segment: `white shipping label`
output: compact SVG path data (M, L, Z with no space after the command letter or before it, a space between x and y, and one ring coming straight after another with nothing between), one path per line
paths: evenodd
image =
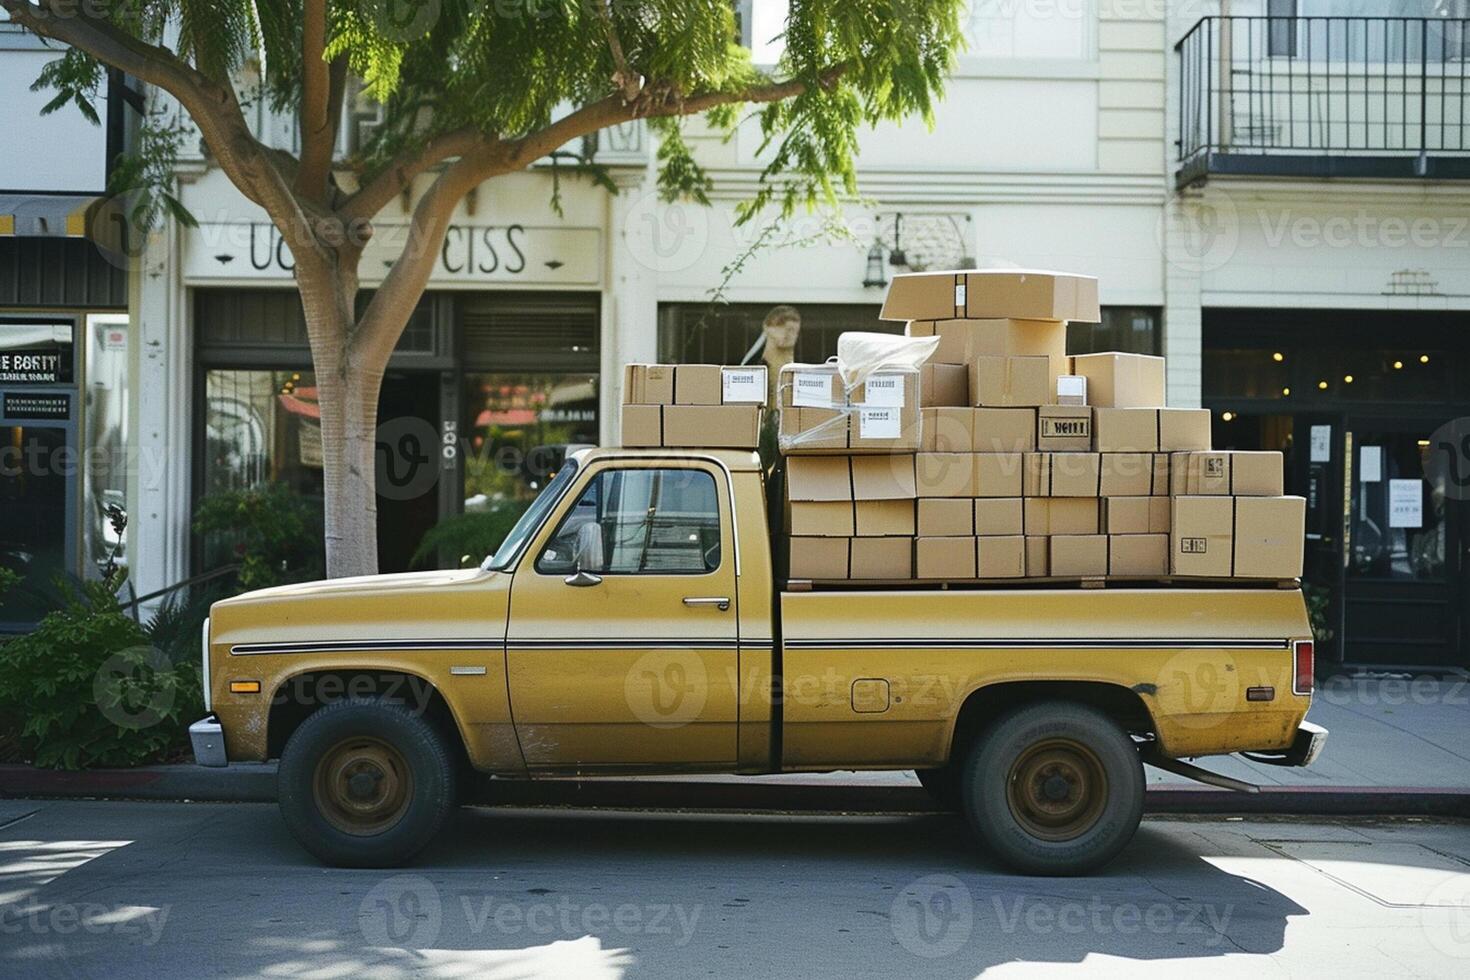
M966 306L966 283L960 282L954 286L954 306L957 311L963 311Z
M765 403L767 393L767 377L765 367L756 368L722 369L722 401L726 404L753 403Z
M801 407L831 408L832 404L833 375L825 373L796 372L793 381L793 405Z
M1331 461L1331 425L1313 425L1310 429L1310 461L1315 463L1320 462L1324 463Z
M893 407L875 408L865 407L860 410L859 437L865 439L898 439L901 434L901 409Z
M865 383L864 405L870 407L902 407L904 402L904 379L902 375L894 374L876 374L869 377Z
M1394 528L1421 528L1423 524L1423 482L1419 479L1390 479L1389 484L1389 527Z
M1078 375L1059 375L1057 379L1057 397L1071 397L1084 399L1079 404L1085 404L1087 377Z
M1371 483L1382 482L1382 447L1374 446L1363 446L1360 450L1360 483Z

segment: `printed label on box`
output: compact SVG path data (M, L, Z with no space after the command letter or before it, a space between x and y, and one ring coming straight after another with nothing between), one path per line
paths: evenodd
M874 374L865 382L864 405L871 407L902 407L904 393L903 376L894 374Z
M1223 477L1225 460L1224 456L1209 456L1204 461L1204 475L1213 478L1218 478Z
M1190 554L1203 554L1207 553L1207 538L1201 537L1185 537L1180 539L1180 549L1181 553Z
M875 408L865 407L860 410L859 419L859 437L865 439L898 439L901 434L901 409L891 407Z
M954 299L954 305L956 309L962 311L966 306L966 285L963 281L955 284Z
M1061 418L1054 418L1042 416L1041 421L1041 434L1043 438L1080 437L1090 437L1091 419L1086 417L1076 418L1071 417Z
M793 385L793 405L801 407L831 408L832 402L833 375L824 373L800 372L795 374Z
M722 399L725 404L744 403L764 403L766 399L766 379L765 372L761 370L743 370L725 369L722 373Z

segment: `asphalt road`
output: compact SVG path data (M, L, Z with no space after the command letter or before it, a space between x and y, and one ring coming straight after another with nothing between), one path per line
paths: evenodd
M466 810L414 868L390 872L324 870L295 846L271 805L0 801L0 977L286 976L315 978L486 977L941 977L1079 972L1124 976L1470 976L1470 825L1421 821L1149 819L1125 854L1099 877L1060 880L1010 877L971 848L959 819L943 816L871 817Z

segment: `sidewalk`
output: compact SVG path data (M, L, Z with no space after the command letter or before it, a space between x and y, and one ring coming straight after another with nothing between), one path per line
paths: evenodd
M1324 753L1312 767L1299 769L1256 764L1236 756L1200 759L1202 768L1261 786L1259 794L1244 794L1211 787L1148 767L1146 808L1151 812L1326 814L1414 814L1470 817L1470 678L1378 677L1326 679L1319 688L1309 718L1331 732ZM936 809L912 772L844 772L763 776L667 776L609 779L489 780L476 800L491 805L556 805L648 808L797 810L880 813L926 811ZM274 802L275 764L242 764L218 770L186 765L72 773L0 765L0 797L49 797Z

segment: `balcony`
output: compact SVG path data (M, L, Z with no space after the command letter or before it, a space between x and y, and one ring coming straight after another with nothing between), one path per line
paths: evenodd
M1201 19L1177 44L1180 90L1177 186L1183 187L1219 175L1431 180L1470 179L1470 132L1467 128L1467 60L1470 56L1470 19L1398 17L1314 17L1214 16Z

